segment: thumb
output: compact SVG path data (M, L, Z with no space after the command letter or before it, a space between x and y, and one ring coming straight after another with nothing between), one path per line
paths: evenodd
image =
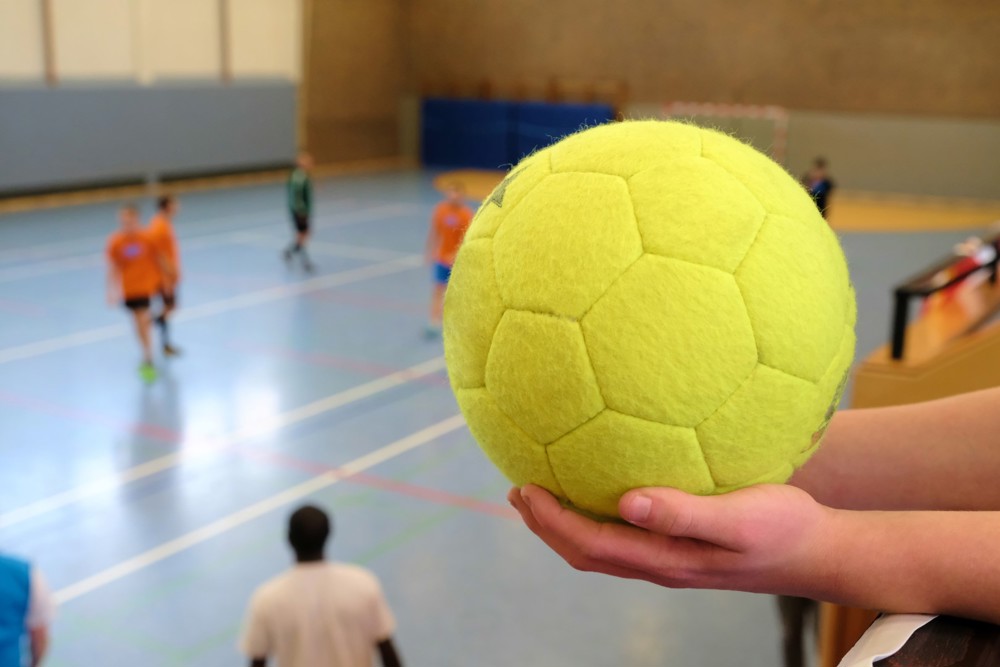
M672 537L697 539L732 550L741 551L747 546L748 539L745 507L740 492L713 496L696 496L673 488L644 488L630 491L620 498L619 511L622 517L630 523L653 532Z

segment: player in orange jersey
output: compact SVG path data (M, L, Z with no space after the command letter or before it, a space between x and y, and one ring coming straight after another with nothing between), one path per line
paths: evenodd
M180 350L171 344L169 332L169 320L176 308L177 298L177 289L180 279L180 258L178 245L172 222L178 210L177 199L171 195L163 195L157 201L157 212L150 221L147 232L167 266L168 272L163 275L159 294L162 304L161 312L151 320L161 329L162 346L163 354L168 357L180 355Z
M446 199L437 205L433 212L427 246L427 258L433 269L434 286L430 311L430 322L427 330L429 335L440 333L444 296L456 255L473 216L473 211L465 204L461 185L457 183L448 184L445 193Z
M151 382L156 379L156 370L152 362L150 335L151 320L149 311L151 298L160 291L163 275L169 272L169 267L146 231L141 228L138 210L134 205L128 204L121 208L119 216L121 228L109 237L106 248L109 267L108 280L108 301L113 304L122 303L132 314L137 335L142 348L143 356L140 374L144 381Z

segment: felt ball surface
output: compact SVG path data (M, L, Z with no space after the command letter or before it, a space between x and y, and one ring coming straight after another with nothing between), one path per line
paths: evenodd
M854 351L855 299L841 245L801 186L773 160L728 135L673 121L631 121L588 128L532 155L514 167L478 210L457 258L445 299L444 342L450 381L472 433L488 457L516 485L542 485L571 506L599 516L617 517L617 499L630 488L666 485L699 494L720 493L761 482L783 482L815 452L841 396Z

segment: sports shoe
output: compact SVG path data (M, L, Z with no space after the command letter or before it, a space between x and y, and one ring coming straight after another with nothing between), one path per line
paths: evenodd
M163 354L167 357L176 357L181 355L181 350L178 348L169 344L164 344L162 347Z
M286 265L290 265L293 255L291 249L287 249L283 251L283 258L286 264Z
M158 375L156 368L150 363L143 363L139 369L140 378L147 384L151 384L157 379Z
M303 265L304 270L308 273L312 274L316 272L316 267L313 263L309 262L305 262Z

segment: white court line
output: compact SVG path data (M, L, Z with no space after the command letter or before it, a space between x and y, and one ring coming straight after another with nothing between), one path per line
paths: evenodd
M211 235L226 231L233 232L264 227L288 228L288 214L283 208L249 213L230 214L194 221L181 220L175 225L182 247L205 235L196 233L212 229ZM54 256L64 261L70 261L64 255L103 247L108 236L92 237L40 244L18 248L0 250L0 261L11 261L46 260ZM422 205L411 203L380 204L345 212L332 211L314 217L318 228L345 226L383 217L425 210ZM339 203L353 203L357 200L349 199ZM230 224L229 220L237 220L238 224ZM109 235L114 227L109 226ZM260 220L251 224L245 223Z
M407 368L317 400L286 412L250 424L232 433L211 440L203 446L166 455L86 484L47 497L0 515L0 530L153 475L177 466L184 462L226 449L269 432L289 426L399 386L441 370L445 367L444 357L439 356Z
M307 248L308 252L344 258L379 261L405 257L418 257L416 254L375 248L310 239ZM282 242L272 235L249 233L234 234L232 240L236 243L242 243L256 247L275 248Z
M185 308L175 317L175 321L182 322L208 317L235 310L280 300L289 297L409 270L421 266L424 261L418 256L408 256L310 279L295 284L278 286ZM0 349L0 365L12 362L36 357L53 352L119 337L127 333L130 329L123 324L108 326Z
M92 253L33 262L0 269L0 284L70 271L103 266L106 261L103 253ZM241 225L230 231L181 237L182 251L240 242L264 246L264 238L269 240L268 247L278 250L285 241L260 234L255 234L245 230L268 227L285 227L275 223L273 216L268 222ZM405 253L353 246L330 247L339 245L315 240L310 242L310 247L329 250L326 254L361 259L386 259L403 256ZM332 214L326 217L339 221L334 226L344 226L380 218L400 211L401 205L382 205L343 214ZM106 240L94 238L85 248L89 250L102 247ZM332 225L319 225L320 229ZM412 205L402 205L405 209ZM256 219L259 215L250 217Z
M338 483L346 476L359 473L437 439L441 436L461 428L465 423L460 415L455 415L349 462L335 471L324 473L226 516L61 589L54 594L57 603L62 604L89 593L234 529L279 508Z

